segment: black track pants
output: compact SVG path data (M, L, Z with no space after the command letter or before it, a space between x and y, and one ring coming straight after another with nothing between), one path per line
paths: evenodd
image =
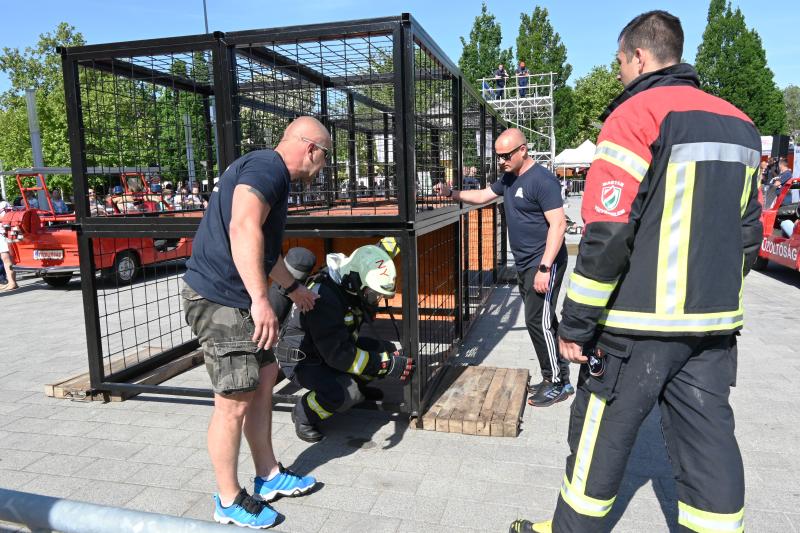
M606 530L605 518L612 507L640 426L657 401L661 412L662 428L677 484L680 530L702 532L743 531L744 479L741 455L734 434L734 417L729 402L729 388L736 383L736 336L633 338L603 333L595 346L604 354L600 364L593 367L598 377L591 376L587 365L582 365L577 396L572 406L568 441L571 449L553 523L553 532L597 532Z
M555 311L559 293L567 264L555 262L552 267L550 274L550 281L547 292L543 294L537 292L532 288L537 269L533 268L517 273L519 291L523 299L526 326L539 361L542 377L551 381L569 383L569 363L560 358L557 337L558 322Z

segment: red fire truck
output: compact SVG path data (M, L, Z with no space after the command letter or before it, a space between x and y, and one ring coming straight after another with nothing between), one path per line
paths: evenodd
M778 192L774 200L770 200L770 205L763 207L761 219L763 227L763 237L759 254L753 265L754 269L759 270L765 268L769 260L796 270L800 270L800 178L793 178L786 182Z
M2 227L16 262L13 270L36 273L49 285L55 287L65 286L80 269L75 214L66 203L54 201L42 173L21 173L16 176L23 205L3 214ZM120 284L129 284L136 278L142 267L161 262L187 258L191 255L191 239L117 238L98 238L93 240L95 266L104 277ZM176 216L172 206L165 202L159 190L153 191L143 173L124 173L119 175L119 183L110 187L106 200L97 200L90 194L90 212L92 216L140 215L159 212L166 216ZM181 216L192 215L201 216L203 212L183 212Z

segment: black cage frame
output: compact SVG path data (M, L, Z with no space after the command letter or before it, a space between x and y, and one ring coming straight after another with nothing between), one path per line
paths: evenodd
M399 405L383 406L416 417L423 411L441 374L440 369L481 310L507 254L502 198L483 206L468 206L433 196L430 188L447 177L460 187L477 180L481 187L497 179L492 140L507 126L410 14L394 17L61 48L67 107L89 369L92 388L102 391L211 397L210 389L129 383L136 378L198 348L197 340L180 335L168 347L115 369L108 364L107 327L101 324L107 293L124 289L103 290L98 279L97 244L101 239L192 238L202 220L195 216L170 217L122 212L119 216L92 216L87 166L97 166L107 134L92 130L92 113L100 113L88 101L95 75L114 82L108 90L114 93L118 78L148 90L160 87L192 96L202 109L208 179L248 150L268 145L243 137L244 117L269 117L256 126L270 126L301 114L316 114L346 148L334 149L334 162L322 172L316 191L296 191L285 237L322 239L328 249L332 239L394 236L400 245L399 265L402 271L401 344L421 365ZM204 81L159 65L157 58L197 54L209 60L210 76ZM361 58L362 72L334 72L340 54L331 43ZM356 191L359 150L366 145L367 202ZM418 248L426 236L447 244L434 254ZM371 54L378 41L383 49L381 68L375 67ZM375 167L384 165L382 193L376 193ZM421 255L439 266L424 272ZM308 50L328 48L308 62ZM341 194L339 180L351 188ZM384 155L376 166L376 150ZM115 167L108 159L98 164ZM140 159L132 166L146 166Z

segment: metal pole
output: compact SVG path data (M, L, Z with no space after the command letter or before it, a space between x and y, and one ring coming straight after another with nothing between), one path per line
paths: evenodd
M16 524L23 524L32 530L57 531L64 533L98 533L110 531L121 533L137 533L145 531L152 533L209 533L231 531L230 527L220 525L215 523L86 503L21 492L0 488L0 520Z
M189 114L187 113L183 115L183 123L185 136L188 178L189 192L195 183L196 175L193 148L193 144L191 120Z
M209 32L208 26L207 5L206 0L203 0L204 22L205 20L205 33L208 34Z

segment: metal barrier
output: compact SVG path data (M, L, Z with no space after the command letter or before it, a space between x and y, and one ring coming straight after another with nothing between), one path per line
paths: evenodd
M471 87L455 65L409 14L397 17L75 47L61 50L67 103L91 385L99 390L209 396L211 390L129 383L197 349L197 342L183 321L179 288L183 260L191 254L191 241L204 213L199 189L211 190L215 177L242 153L276 145L288 121L299 115L315 115L330 129L334 143L330 161L313 184L291 190L286 236L324 252L347 252L357 242L375 242L381 236L394 236L400 244L401 296L392 304L402 318L401 345L425 367L406 389L398 409L416 416L424 406L424 397L447 354L452 352L489 291L496 250L504 249L505 232L494 231L498 221L496 203L476 211L434 194L435 184L447 180L459 186L485 185L498 178L492 143L506 123ZM113 185L87 177L89 167L159 168L158 174L132 173ZM450 273L445 284L435 285L424 269L431 263ZM475 249L480 261L454 260Z
M33 494L0 488L0 520L25 526L33 531L57 531L63 533L105 533L112 531L119 533L217 533L231 531L230 526L223 526L215 523L93 504Z

